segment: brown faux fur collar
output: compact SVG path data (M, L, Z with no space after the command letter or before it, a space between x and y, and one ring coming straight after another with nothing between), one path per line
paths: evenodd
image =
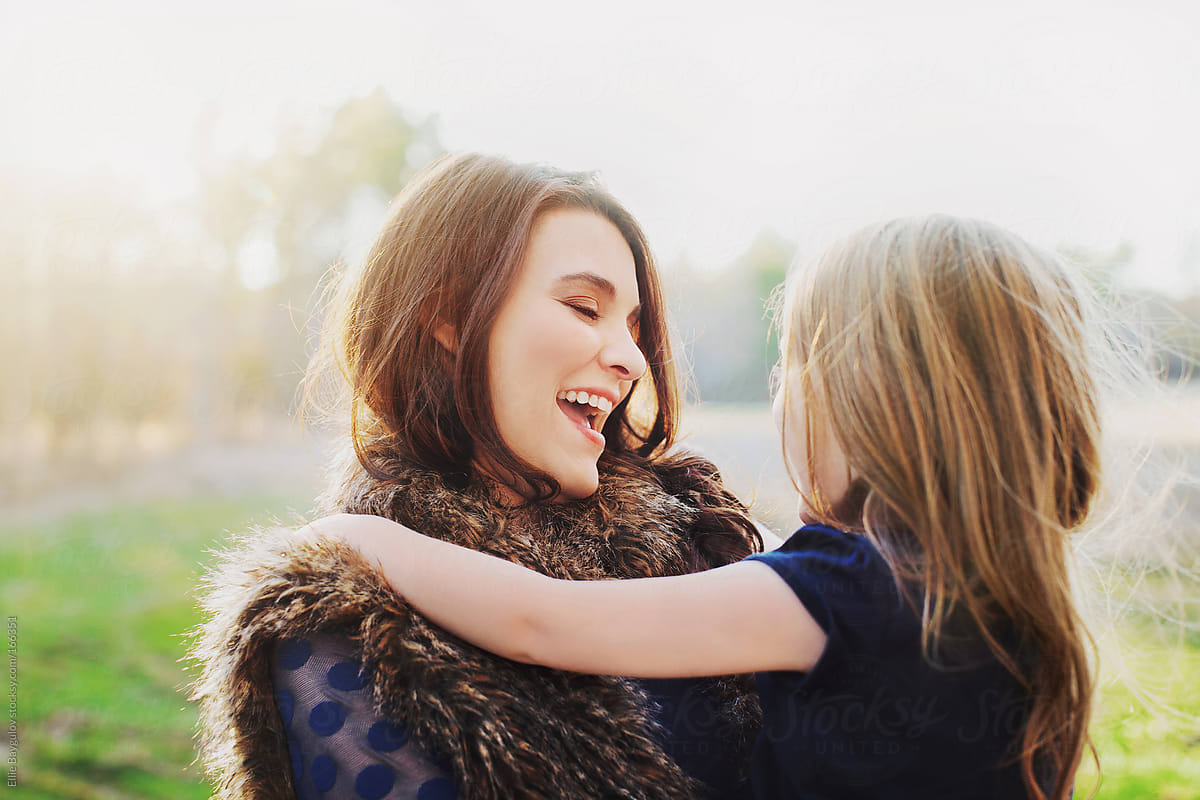
M190 657L201 670L191 692L201 711L201 755L219 798L294 799L285 736L271 692L269 653L277 639L324 630L342 631L360 646L365 667L372 672L376 701L383 713L404 720L415 741L448 759L463 798L679 798L692 796L697 788L660 748L645 694L631 681L570 673L508 662L463 642L414 613L356 552L339 543L296 542L287 529L269 529L236 536L207 577L200 596L206 620L195 632ZM396 464L389 471L399 477L383 484L362 474L348 482L339 503L346 511L384 515L429 534L512 560L554 577L577 579L670 575L688 572L692 507L643 480L606 474L596 495L583 501L515 510L491 504L482 486L453 490L438 475ZM730 725L746 752L759 723L757 702L743 681L718 680Z

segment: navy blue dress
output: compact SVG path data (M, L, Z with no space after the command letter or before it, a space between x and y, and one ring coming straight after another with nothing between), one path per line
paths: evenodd
M287 734L297 800L452 800L458 796L449 769L410 740L402 723L380 717L374 710L367 676L362 674L356 653L347 639L332 634L282 640L275 650L271 669L276 701ZM708 786L712 800L731 800L749 789L740 775L736 746L718 713L721 702L707 679L667 679L639 681L655 703L655 711L666 735L661 747L687 774Z
M747 557L767 564L787 583L829 638L820 659L810 672L767 672L756 675L765 723L755 747L751 767L754 796L760 800L783 798L1022 798L1027 797L1013 753L1027 718L1031 697L978 642L959 648L972 654L955 669L933 667L922 655L920 620L902 600L890 569L877 549L864 537L819 525L801 527L779 550Z

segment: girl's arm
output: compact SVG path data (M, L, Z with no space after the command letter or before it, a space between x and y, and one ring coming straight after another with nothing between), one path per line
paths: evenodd
M309 524L309 531L348 542L373 562L398 592L431 620L474 644L513 660L586 673L649 677L684 677L770 670L810 670L820 656L827 637L785 582L767 565L751 561L678 577L588 581L557 580L495 557L424 536L382 517L340 514Z

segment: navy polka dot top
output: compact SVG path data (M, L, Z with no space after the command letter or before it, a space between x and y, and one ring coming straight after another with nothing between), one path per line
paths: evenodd
M286 730L297 799L354 800L453 800L458 796L447 770L411 742L403 725L376 714L368 684L349 640L331 635L315 635L283 640L277 645L271 668L277 706Z

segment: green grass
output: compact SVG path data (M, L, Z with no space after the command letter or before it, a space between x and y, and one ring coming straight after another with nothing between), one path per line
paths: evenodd
M19 785L22 798L205 798L209 793L194 759L193 736L196 714L185 698L186 675L180 662L186 645L180 634L197 623L192 593L207 552L230 531L286 513L289 506L304 507L306 500L255 496L237 501L205 499L157 502L69 516L49 522L0 529L0 558L5 576L0 588L0 613L18 618Z
M22 798L205 798L209 793L193 760L194 709L184 700L183 633L197 622L192 593L209 548L223 539L226 532L307 506L308 498L252 497L236 500L203 498L125 506L0 530L0 614L18 616L20 784ZM1200 800L1200 638L1159 638L1145 620L1134 620L1122 628L1123 648L1140 685L1156 691L1178 714L1148 711L1125 684L1113 681L1111 661L1094 730L1104 775L1097 797ZM1085 766L1075 797L1086 797L1096 780L1094 770Z
M1098 798L1156 798L1160 800L1194 800L1200 797L1200 636L1176 623L1132 614L1114 633L1120 644L1102 643L1099 707L1092 733L1100 758L1101 775ZM1077 784L1076 797L1085 797L1097 781L1096 768L1086 760Z

